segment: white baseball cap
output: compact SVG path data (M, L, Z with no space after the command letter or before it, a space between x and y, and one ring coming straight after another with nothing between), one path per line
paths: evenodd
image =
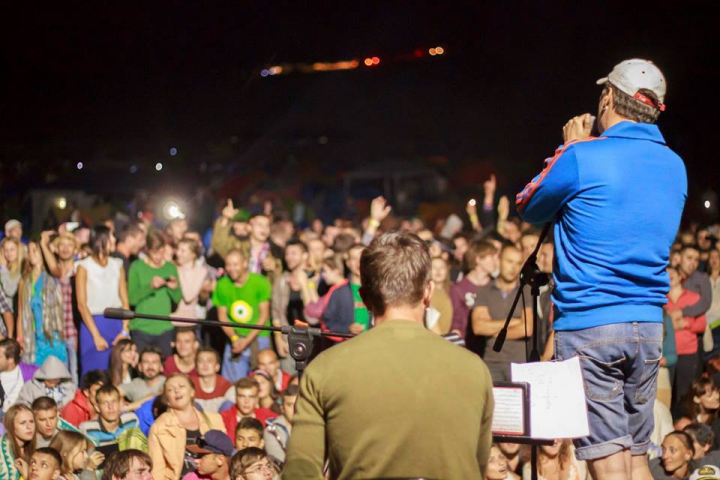
M649 60L637 59L628 59L616 65L608 76L598 80L596 84L604 84L608 82L623 92L633 97L641 102L663 111L665 110L664 99L666 92L666 81L663 74L658 67ZM657 105L651 100L639 92L640 89L647 89L652 91L658 97L659 101Z
M704 465L693 472L689 479L690 480L720 480L720 468L710 465Z
M6 222L5 227L4 225L6 235L8 235L10 231L14 228L18 227L22 227L22 225L19 221L15 219L11 219Z

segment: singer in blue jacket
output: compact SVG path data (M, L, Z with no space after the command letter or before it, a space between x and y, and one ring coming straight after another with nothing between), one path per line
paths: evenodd
M598 137L589 136L595 119L588 114L573 118L564 126L564 144L545 163L544 169L517 195L516 206L521 217L532 224L555 221L554 309L555 357L561 360L580 356L588 407L590 435L575 441L577 458L587 461L596 480L651 478L646 455L653 426L653 405L656 393L656 382L662 351L663 308L669 286L666 270L670 248L678 229L687 193L687 175L682 159L668 148L655 122L664 108L666 87L664 75L651 61L632 59L618 64L608 76L598 81L603 87L598 107Z

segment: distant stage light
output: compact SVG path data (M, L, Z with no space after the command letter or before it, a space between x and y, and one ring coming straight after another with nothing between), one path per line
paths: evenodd
M58 208L62 210L66 209L67 205L67 199L64 197L60 197L59 199L58 197L56 204Z
M267 77L269 75L269 71L267 69L263 69L260 73L262 77Z
M79 170L83 169L84 165L83 162L78 162L77 165L77 169Z
M707 209L709 209L711 206L711 202L708 200L707 199L704 203L704 207Z
M373 64L373 60L371 58L367 58L364 60L364 64L367 66L372 66Z
M377 65L381 62L380 61L379 57L372 57L371 60L373 65Z
M173 147L170 150L170 155L173 156L177 155L178 151L177 152L177 148Z
M163 164L159 162L157 163L156 163L155 167L157 171L161 171L163 168Z
M353 60L350 62L350 66L353 68L354 68L358 67L359 63L357 60Z
M435 56L437 53L437 52L435 48L431 48L429 49L429 53L431 56Z
M444 48L439 46L435 48L435 51L437 55L440 55L444 54Z
M166 202L163 206L163 213L167 219L171 220L179 218L182 219L186 217L180 208L177 202L172 200Z
M130 168L130 173L133 174L137 172L138 170L138 169L137 165L132 165Z

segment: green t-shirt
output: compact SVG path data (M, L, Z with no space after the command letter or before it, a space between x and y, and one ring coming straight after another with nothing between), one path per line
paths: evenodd
M269 281L263 276L250 272L247 281L241 286L237 286L229 277L225 276L218 280L217 284L212 296L212 302L217 307L227 307L228 317L231 322L242 324L257 324L259 317L259 307L261 303L271 300L271 286ZM238 335L247 336L252 330L239 328L235 330ZM270 336L270 331L260 331L258 336ZM265 325L269 325L269 320Z
M138 330L149 335L159 335L173 329L172 323L168 321L159 321L140 318L140 314L144 313L154 315L170 315L173 310L173 303L178 304L182 298L182 292L179 286L173 290L165 286L158 289L151 289L152 278L156 276L166 279L172 276L179 281L178 271L174 264L166 261L160 268L153 268L142 260L135 260L130 267L128 277L128 296L129 302L139 316L130 322L130 330Z
M364 303L359 293L360 285L350 283L350 286L353 294L354 304L354 322L363 325L365 330L368 330L369 326L369 312Z

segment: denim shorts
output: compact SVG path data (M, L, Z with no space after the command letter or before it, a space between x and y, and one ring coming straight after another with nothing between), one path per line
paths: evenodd
M612 324L580 330L555 332L555 352L557 360L566 360L574 356L579 356L587 403L590 436L574 440L578 460L592 460L602 458L629 448L633 456L647 453L654 426L653 408L657 390L657 379L662 352L662 323L633 322Z

